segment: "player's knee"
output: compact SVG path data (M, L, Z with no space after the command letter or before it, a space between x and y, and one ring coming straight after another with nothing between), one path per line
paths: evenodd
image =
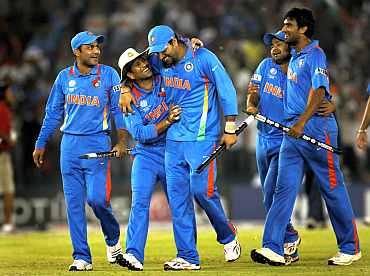
M107 203L105 199L101 199L92 197L90 198L88 198L87 201L88 205L93 209L99 209L106 208L108 204Z

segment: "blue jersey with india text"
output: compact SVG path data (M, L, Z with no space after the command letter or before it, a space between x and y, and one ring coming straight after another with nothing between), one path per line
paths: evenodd
M99 64L92 68L89 74L81 74L75 64L63 70L59 73L52 87L46 106L44 119L39 136L36 142L36 148L44 148L49 138L54 132L57 127L62 123L60 130L64 133L75 135L90 135L111 131L110 120L110 115L113 114L118 125L123 123L121 113L118 107L118 103L120 92L120 79L116 70L109 66Z
M169 107L166 101L166 93L164 89L161 85L161 76L156 76L153 80L153 88L151 91L147 91L141 88L135 83L133 82L132 93L136 100L138 105L133 107L135 112L134 113L124 117L124 126L135 140L139 142L135 147L134 154L155 146L164 145L165 141L166 132L159 134L157 133L156 124L165 119L168 115ZM160 151L164 152L163 147Z
M329 93L329 80L326 61L326 56L323 50L319 46L318 41L315 40L298 52L293 49L291 58L288 69L288 76L286 97L284 97L284 109L287 119L291 119L301 114L305 111L309 95L311 90L315 90L322 87L326 90L325 97L329 101L331 97Z
M258 66L251 80L252 84L259 84L259 104L258 106L260 114L278 122L283 123L284 117L283 95L285 95L287 78L285 73L282 71L281 67L270 58L265 58ZM266 136L271 136L282 137L283 134L281 130L260 122L258 122L257 125L259 135Z
M237 115L237 104L236 91L230 78L225 69L215 54L205 48L201 48L195 51L192 50L190 45L187 45L186 54L179 62L168 68L164 67L162 63L156 55L150 61L161 74L169 103L177 104L182 108L182 112L180 120L172 125L167 132L167 139L175 141L199 141L206 140L215 141L219 139L220 132L221 110L223 111L224 116L233 115Z

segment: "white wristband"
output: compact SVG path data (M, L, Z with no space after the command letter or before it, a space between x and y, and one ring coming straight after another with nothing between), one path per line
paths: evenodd
M229 121L228 120L225 124L224 132L227 134L235 134L236 128L236 126L235 122Z

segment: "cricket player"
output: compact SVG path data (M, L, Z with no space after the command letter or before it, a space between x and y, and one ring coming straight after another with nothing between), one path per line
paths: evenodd
M101 52L100 45L104 40L103 36L84 31L77 34L71 39L71 47L75 57L75 63L58 74L50 93L41 130L35 145L33 156L35 164L39 167L43 166L46 143L57 127L62 123L60 129L62 133L60 165L67 211L67 216L73 248L73 263L69 267L70 271L92 270L92 259L90 249L87 242L87 224L85 212L86 201L93 210L101 225L107 247L107 257L109 262L122 264L122 249L119 241L120 235L119 225L112 212L110 201L111 184L110 171L110 160L87 160L79 159L80 155L92 152L107 151L111 150L111 141L109 136L111 129L110 123L112 114L117 122L123 118L118 107L118 102L120 90L120 79L118 74L113 68L98 63ZM118 130L119 141L113 149L117 151L118 156L122 156L126 149L125 130Z
M286 124L291 128L288 135L284 135L279 155L279 164L277 185L273 201L266 219L263 238L263 248L252 250L251 257L254 262L272 265L285 265L283 244L286 227L291 216L295 201L304 172L304 165L308 166L314 173L327 207L330 219L336 235L339 251L336 255L328 260L328 265L348 265L360 259L361 255L355 220L351 205L340 168L338 156L299 139L303 132L310 136L334 146L337 145L338 130L336 121L333 115L325 117L318 116L317 111L323 99L330 100L329 83L325 54L316 41L311 40L314 30L314 19L311 10L304 8L293 8L284 16L284 25L282 29L286 34L286 42L293 48L292 57L289 63L287 77L287 90L283 97Z
M121 69L121 75L124 81L129 82L132 88L132 92L138 104L134 109L134 113L124 117L124 126L138 143L132 151L134 158L131 175L132 202L127 231L126 242L126 253L122 255L125 263L129 270L143 270L144 257L144 253L148 230L149 222L149 211L152 194L158 180L162 185L167 195L164 158L165 150L165 131L180 118L181 109L177 106L170 106L166 100L166 93L162 84L162 78L158 75L154 77L152 71L146 56L146 52L138 53L134 48L129 48L120 55L118 64Z
M207 170L198 173L194 170L207 158L219 143L225 143L228 149L236 142L235 127L235 118L237 114L237 105L236 92L231 80L223 66L216 56L204 47L195 51L175 34L170 27L161 24L151 29L148 35L149 54L155 54L152 59L153 66L160 72L169 102L180 106L182 111L180 120L171 126L167 132L165 154L165 164L169 201L173 219L175 238L178 253L176 258L164 264L164 270L200 269L199 257L196 247L196 228L193 201L193 197L206 213L217 234L217 240L224 245L225 257L226 261L234 261L240 257L240 246L233 225L229 223L222 206L216 184L216 162L212 162ZM226 122L223 135L220 142L221 122L220 113L222 109Z
M368 142L367 131L368 127L370 123L370 97L368 97L368 99L367 104L365 109L360 127L357 132L356 142L359 149L364 150L366 150ZM370 84L369 82L367 89L368 94L370 95Z

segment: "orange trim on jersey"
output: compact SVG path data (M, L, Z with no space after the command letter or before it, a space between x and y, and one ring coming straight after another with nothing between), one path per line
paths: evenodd
M108 206L110 204L111 190L111 162L112 161L108 160L108 164L106 176L106 205Z
M237 234L237 230L235 226L233 226L235 225L230 222L228 222L228 225L231 230L235 236Z
M334 157L332 152L328 151L327 152L328 170L329 181L331 190L335 188L337 184L337 179L335 170L334 165ZM325 133L326 138L326 142L329 146L330 144L330 139L328 135L326 134Z
M357 226L354 218L352 221L352 222L354 230L354 236L355 250L355 254L359 253L359 240L357 230Z
M136 99L139 99L141 95L140 91L134 86L132 88L132 92Z
M215 170L214 165L215 159L213 159L210 164L208 170L208 175L207 192L207 197L209 198L213 196L214 192L214 172ZM214 144L213 149L215 149L215 145Z

